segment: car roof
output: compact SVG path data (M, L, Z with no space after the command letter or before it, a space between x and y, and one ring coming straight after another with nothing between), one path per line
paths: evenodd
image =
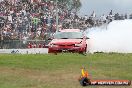
M79 29L61 29L63 30L59 30L59 32L81 32L81 30Z

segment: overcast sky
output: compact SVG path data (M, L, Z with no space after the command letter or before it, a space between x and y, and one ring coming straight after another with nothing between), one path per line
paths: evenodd
M111 11L109 10L113 10L113 13L119 12L120 13L125 13L123 14L128 13L128 14L132 13L132 0L81 0L82 4L82 6L79 13L81 15L89 15L93 12L91 11L95 11L97 15L102 15L104 13L105 14L107 14Z

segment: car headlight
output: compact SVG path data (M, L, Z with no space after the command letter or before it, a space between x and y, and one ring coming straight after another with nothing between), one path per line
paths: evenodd
M54 44L50 44L50 47L57 47L59 45Z
M75 44L75 47L79 47L82 46L82 43L78 44Z

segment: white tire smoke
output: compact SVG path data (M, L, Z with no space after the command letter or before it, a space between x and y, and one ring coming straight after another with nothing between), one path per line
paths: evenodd
M110 52L125 53L132 53L132 20L121 20L119 21L114 21L110 23L110 24L106 26L98 27L87 29L86 34L87 32L87 36L91 39L88 40L88 51L92 53L95 52Z

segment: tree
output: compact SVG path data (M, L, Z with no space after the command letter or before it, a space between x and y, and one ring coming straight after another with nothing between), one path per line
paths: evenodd
M77 10L78 12L79 8L80 10L81 4L80 0L71 0L73 1L72 5L73 3L73 8Z
M71 10L76 9L76 11L80 10L81 5L81 1L79 0L58 0L58 2L66 3L67 7ZM57 0L52 0L55 1Z

